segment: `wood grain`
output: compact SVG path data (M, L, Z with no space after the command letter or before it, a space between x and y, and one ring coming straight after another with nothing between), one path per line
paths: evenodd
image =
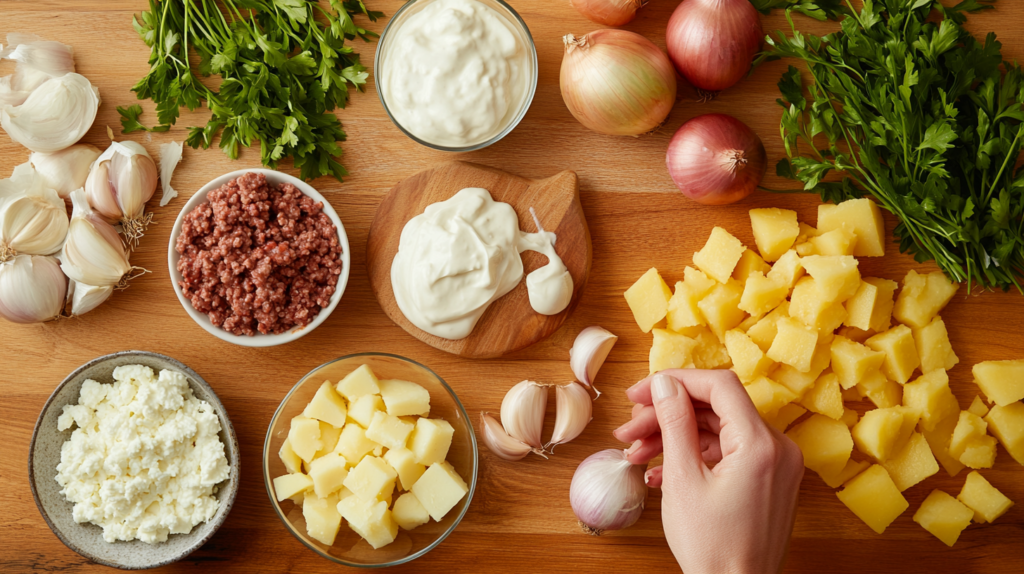
M170 225L192 192L221 173L259 165L259 149L245 150L237 162L217 151L187 150L173 180L181 195L163 209L151 204L157 218L132 261L153 271L91 313L73 321L27 326L0 322L0 565L0 572L108 572L64 547L45 525L32 502L27 479L28 444L36 417L52 389L77 366L99 355L126 349L144 349L171 355L195 369L219 393L239 436L242 458L241 490L228 520L212 540L186 560L159 572L284 573L336 572L342 569L316 556L288 534L272 511L259 470L263 441L272 414L289 388L315 366L352 352L377 351L401 354L431 367L455 389L470 413L496 409L509 386L526 378L557 383L571 379L567 353L577 332L588 325L598 324L621 336L597 380L604 394L594 405L594 419L585 432L547 461L532 456L511 464L482 451L478 493L461 526L439 548L394 572L437 574L452 572L678 572L662 532L659 494L653 491L640 521L630 529L598 538L579 535L568 502L569 481L579 460L601 448L621 447L609 433L631 416L624 390L646 374L651 337L638 331L621 293L650 266L657 266L673 284L714 225L723 225L750 246L749 208L774 206L796 210L804 221L814 223L818 199L806 195L757 193L735 205L714 208L698 206L677 193L663 165L667 141L683 121L701 113L726 112L745 122L762 137L772 164L785 154L778 133L777 81L789 62L770 62L704 105L685 89L662 132L637 139L592 134L574 120L560 99L558 80L563 35L596 29L565 1L511 0L537 42L540 78L535 103L516 130L490 148L456 156L418 146L389 122L371 85L337 113L348 133L343 161L353 175L343 184L325 178L313 182L340 214L352 243L352 278L336 312L314 332L293 344L269 349L244 349L215 339L193 324L174 296L165 262ZM429 347L393 324L374 299L366 271L366 239L377 206L393 185L417 172L456 158L528 176L543 176L570 169L579 174L581 199L595 248L591 276L577 310L556 333L538 344L495 360L469 360ZM804 480L786 572L803 574L1020 573L1024 562L1024 470L1000 449L995 468L983 474L1018 504L994 524L968 527L954 548L948 548L911 520L913 512L933 487L957 493L964 479L938 475L906 492L911 507L879 537L842 506L831 489L811 474ZM30 32L74 44L78 69L100 88L104 103L85 142L106 146L105 126L119 127L115 107L135 102L130 87L147 72L148 51L131 28L131 14L149 6L145 0L1 0L0 39L11 31ZM950 372L952 388L965 409L978 391L971 380L970 365L983 360L1024 357L1024 300L1018 293L989 293L973 296L961 292L943 313L960 364ZM969 17L968 27L976 34L996 31L1007 59L1024 59L1024 2L1001 1L995 10ZM627 27L664 47L664 28L676 0L650 2ZM908 269L929 269L890 249L890 256L863 259L864 274L900 279ZM209 112L186 113L168 134L128 135L154 153L161 142L178 141ZM28 152L0 133L0 175L27 159ZM823 33L836 26L796 16L801 30ZM780 12L761 18L765 31L790 28ZM367 0L370 8L394 14L402 0ZM777 190L794 187L770 172L763 185ZM356 43L365 64L371 65L373 44ZM153 106L145 101L143 121L153 122ZM4 62L0 74L10 73L14 66ZM366 25L379 32L385 20Z
M468 358L495 358L524 348L548 337L559 328L576 307L589 277L592 253L591 241L579 196L578 178L573 171L564 171L545 179L529 179L484 166L455 161L415 174L396 185L381 201L368 235L366 257L369 279L377 301L389 318L411 335L435 348ZM534 207L543 229L557 234L556 251L573 279L572 299L565 310L555 315L544 316L532 310L524 280L507 294L491 304L469 336L460 340L444 339L421 330L405 317L398 305L392 288L391 269L404 225L431 204L447 200L465 187L481 187L489 190L493 200L510 204L519 216L519 229L534 230L535 224L529 210ZM524 276L547 263L546 257L533 252L523 252Z

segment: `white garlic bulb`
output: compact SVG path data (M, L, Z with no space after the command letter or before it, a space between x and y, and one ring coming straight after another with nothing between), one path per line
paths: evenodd
M94 146L87 144L76 144L58 152L50 153L35 152L30 155L29 162L43 179L47 186L55 190L61 198L68 199L71 192L84 186L90 171L90 167L101 154L100 150Z
M8 105L17 106L23 103L36 88L50 78L62 76L75 70L72 47L57 42L44 40L34 34L10 33L7 37L8 45L4 47L0 46L0 60L7 59L18 62L14 73L0 78L0 105Z
M68 281L62 272L56 259L52 257L27 255L18 255L11 260L0 265L0 315L11 321L19 323L31 323L47 321L58 318L64 306Z
M37 255L50 255L59 250L67 233L69 224L65 204L55 191L46 187L42 179L29 164L23 164L15 168L11 178L0 181L0 262L7 260L18 254Z
M90 206L83 190L76 190L71 193L73 210L67 237L60 255L61 268L67 276L76 282L99 287L121 286L132 269L123 243L115 228L96 213Z
M75 73L68 73L61 76L48 79L35 88L21 105L0 104L0 125L11 139L36 152L52 153L67 148L81 139L94 122L100 103L99 91L85 77Z
M120 223L131 245L135 244L144 231L148 221L144 214L145 203L154 195L157 183L157 167L152 158L140 144L132 141L111 142L110 147L102 153L92 166L84 187L90 206L110 223Z
M104 302L110 297L114 290L114 286L108 286L98 287L71 281L69 289L69 297L71 300L71 316L78 316L90 312Z

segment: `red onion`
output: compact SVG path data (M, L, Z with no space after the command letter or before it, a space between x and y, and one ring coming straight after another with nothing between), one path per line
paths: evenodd
M625 450L609 449L593 454L580 463L574 474L570 488L570 502L574 513L579 520L582 528L590 534L599 535L606 530L616 530L628 527L635 523L642 513L647 493L647 487L644 480L645 466L633 465L626 460Z
M596 23L608 26L622 26L632 21L635 17L638 10L646 4L648 0L570 0L570 4L578 10L583 16Z
M560 72L560 86L563 99L574 117L591 130L610 135L638 135L652 130L663 122L674 104L676 95L676 75L668 58L655 44L638 34L622 30L602 29L578 38L571 34L564 36L565 51Z
M748 73L753 59L760 48L764 36L757 11L748 0L684 0L675 10L667 25L666 38L668 52L676 68L688 82L701 91L714 93L734 85Z
M702 204L719 205L736 202L750 194L759 184L765 173L767 166L765 149L759 137L742 122L726 114L706 114L692 119L683 124L670 141L666 158L668 170L674 182L684 195Z

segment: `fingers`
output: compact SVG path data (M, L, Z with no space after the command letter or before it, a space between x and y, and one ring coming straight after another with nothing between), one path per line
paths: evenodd
M649 488L661 488L663 479L663 466L656 466L646 471L645 476L645 482Z
M656 412L653 406L637 404L633 406L632 419L615 430L612 435L622 442L629 443L661 431L658 422ZM718 434L720 430L720 418L709 408L695 408L695 416L698 428Z
M653 459L662 454L663 448L662 437L660 433L656 433L639 440L636 440L630 448L626 450L627 460L634 465L646 465Z
M653 388L653 377L663 374L678 380L693 399L708 403L721 420L733 423L735 431L748 434L754 431L754 419L759 420L759 416L744 388L731 370L670 369L646 378L627 390L627 395L634 403L651 404Z
M665 455L664 464L672 477L681 478L686 482L703 481L707 470L701 455L699 432L693 407L688 394L678 380L664 374L658 374L653 377L651 385L651 394L660 427Z
M722 459L718 436L707 431L701 431L700 436L700 443L702 450L702 457L705 463L717 463ZM645 474L645 483L652 488L661 488L663 479L663 466L659 465L647 470ZM632 457L626 457L633 463Z

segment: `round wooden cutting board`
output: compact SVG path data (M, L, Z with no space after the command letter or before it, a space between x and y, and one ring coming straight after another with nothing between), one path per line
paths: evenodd
M464 162L454 161L416 174L402 181L387 194L379 206L369 232L367 247L367 265L371 286L381 307L395 323L420 340L438 349L468 358L492 358L527 347L547 337L557 330L574 309L588 280L592 256L591 239L580 201L577 175L571 171L564 171L547 179L533 180L516 176L491 168ZM570 272L574 285L572 300L564 312L551 316L538 315L530 306L525 281L490 306L469 336L460 340L449 340L426 333L411 323L399 309L392 290L391 266L398 249L402 229L411 218L422 213L428 205L446 200L466 187L482 187L489 191L494 200L510 204L518 214L520 229L531 232L537 229L529 210L533 206L544 229L557 234L556 251ZM547 257L528 250L522 254L525 275L547 263Z

